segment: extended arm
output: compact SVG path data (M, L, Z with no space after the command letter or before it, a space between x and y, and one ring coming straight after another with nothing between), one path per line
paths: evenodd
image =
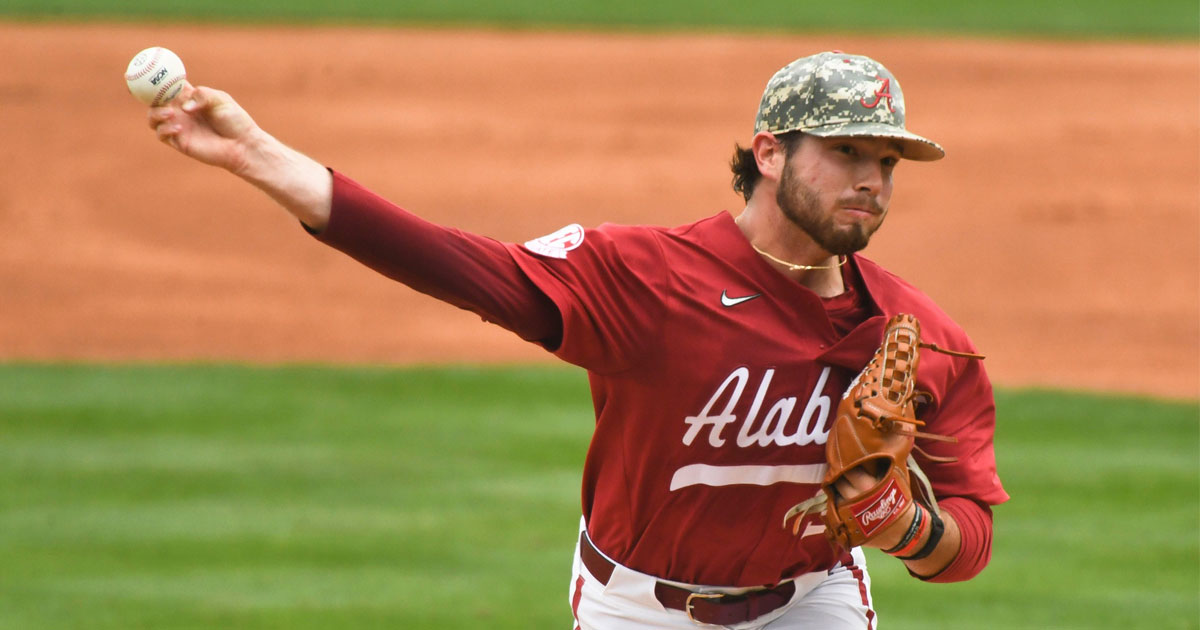
M550 350L561 341L562 321L556 306L523 274L501 242L427 222L373 194L264 132L227 93L209 88L185 85L180 95L167 106L149 110L149 122L159 139L188 157L227 170L263 191L308 227L318 238L383 274L431 296L472 312Z

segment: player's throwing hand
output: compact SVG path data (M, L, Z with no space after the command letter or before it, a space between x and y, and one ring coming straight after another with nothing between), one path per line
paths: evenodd
M332 179L328 170L321 164L285 145L259 127L251 117L228 93L215 89L185 84L180 94L166 106L151 108L148 115L149 126L156 132L161 141L195 160L227 170L260 188L307 226L316 231L322 230L328 222L332 200Z
M150 127L155 130L160 140L186 155L205 163L223 168L237 174L244 172L248 159L247 155L262 132L245 110L226 92L204 87L196 87L186 83L179 96L165 106L150 109L148 116Z

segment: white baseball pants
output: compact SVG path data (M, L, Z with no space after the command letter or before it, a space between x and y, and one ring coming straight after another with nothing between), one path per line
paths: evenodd
M728 626L717 626L694 622L684 611L665 608L655 595L655 584L663 582L696 591L738 593L747 589L721 589L665 581L615 564L606 584L597 579L583 563L577 542L569 598L574 616L574 630L709 630L719 628L734 630L876 630L877 626L870 593L870 579L866 569L865 557L860 548L852 551L853 563L846 565L840 564L830 571L809 573L796 578L796 592L786 604L753 620Z

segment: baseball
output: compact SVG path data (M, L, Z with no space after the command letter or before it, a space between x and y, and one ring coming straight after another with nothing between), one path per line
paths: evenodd
M183 63L175 53L163 47L151 47L137 53L130 62L126 71L125 78L130 93L141 102L152 107L162 106L176 96L182 88L186 73Z

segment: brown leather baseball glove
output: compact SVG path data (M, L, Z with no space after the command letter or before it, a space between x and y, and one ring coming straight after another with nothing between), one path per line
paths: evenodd
M801 521L810 513L822 512L828 538L833 545L849 549L867 542L897 520L913 500L914 481L919 484L919 497L936 511L933 493L911 454L916 436L949 441L955 438L928 434L917 430L925 424L916 418L914 409L915 383L921 346L946 353L935 345L920 342L920 325L913 315L899 314L886 324L882 343L868 364L849 386L841 401L826 444L828 468L822 484L823 492L789 510L783 524L794 518L793 532L798 534ZM877 482L870 490L849 500L841 496L834 484L856 466L875 476ZM949 352L956 355L983 358L965 353Z

